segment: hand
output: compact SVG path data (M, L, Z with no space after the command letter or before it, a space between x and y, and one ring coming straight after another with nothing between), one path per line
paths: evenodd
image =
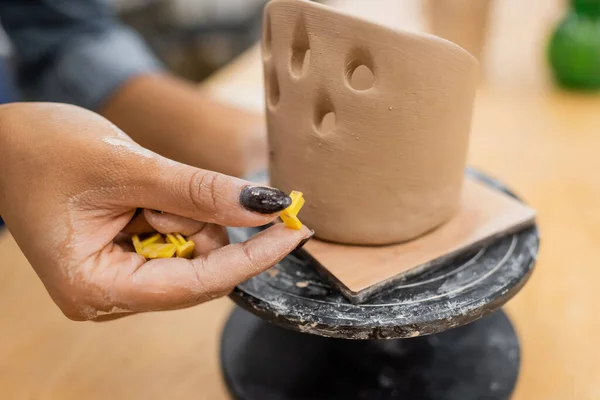
M103 115L129 134L139 144L168 158L190 165L238 177L244 177L267 168L267 145L264 118L256 114L222 104L204 96L196 85L169 76L155 75L146 75L133 78L111 97L101 111Z
M223 226L261 226L275 220L277 212L289 205L289 197L276 189L250 187L247 181L173 162L141 147L116 127L98 115L74 106L29 103L0 106L0 212L15 239L43 282L51 296L67 317L76 320L99 320L108 316L188 307L229 293L235 285L269 268L296 248L311 233L305 228L295 232L278 223L242 244L230 245ZM195 242L196 248L193 260L172 258L147 261L131 249L128 233L151 228L163 233L179 231ZM147 209L132 221L136 208ZM163 214L148 210L162 210Z

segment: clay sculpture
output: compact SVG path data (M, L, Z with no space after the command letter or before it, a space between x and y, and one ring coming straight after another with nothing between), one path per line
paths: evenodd
M265 9L262 47L270 159L270 175L272 185L288 192L295 190L303 192L307 202L302 212L302 221L314 230L318 239L346 244L377 245L397 243L416 238L449 220L457 211L462 190L475 90L478 79L478 61L467 52L455 44L432 35L395 31L316 3L298 0L272 0Z

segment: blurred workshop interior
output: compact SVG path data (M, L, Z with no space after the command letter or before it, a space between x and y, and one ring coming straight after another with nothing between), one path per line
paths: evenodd
M181 76L194 81L200 81L244 51L259 39L263 7L266 0L142 0L111 0L121 19L142 34L152 50L169 69ZM0 103L18 97L10 78L14 70L14 62L9 43L4 33L0 31Z
M600 400L600 366L597 340L600 335L600 319L597 312L600 250L600 182L598 178L600 141L600 13L600 0L320 0L325 4L390 27L434 33L464 46L479 59L482 73L475 104L468 163L500 180L536 210L541 237L541 248L535 271L524 289L505 308L519 336L522 355L515 400ZM12 398L91 399L114 398L229 398L226 384L222 382L219 355L220 331L233 307L229 299L219 299L196 308L151 316L143 315L106 325L77 324L64 320L5 228L0 234L0 254L5 255L7 276L0 276L0 304L0 324L8 331L5 341L14 340L18 345L0 344L0 355L6 360L0 367L0 398L4 387ZM263 9L268 0L111 0L123 21L139 32L163 63L177 75L198 83L199 90L262 116L265 105L260 45ZM15 60L9 42L0 29L0 104L20 99L14 80ZM594 10L591 18L575 7ZM66 360L52 373L58 358ZM118 374L116 364L125 366ZM40 383L29 383L33 376Z

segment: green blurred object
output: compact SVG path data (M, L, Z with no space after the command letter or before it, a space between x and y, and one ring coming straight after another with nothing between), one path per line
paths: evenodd
M550 40L548 50L548 59L557 84L565 88L580 90L595 90L600 89L600 0L571 0L569 12L555 29Z

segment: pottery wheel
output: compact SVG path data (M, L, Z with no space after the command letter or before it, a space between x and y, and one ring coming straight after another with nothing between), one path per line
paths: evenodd
M501 310L473 323L438 334L409 339L389 340L353 340L333 339L291 331L269 323L245 311L237 308L229 319L222 338L221 360L225 381L234 399L253 400L388 400L508 400L513 391L518 377L520 354L518 340L510 322Z
M537 227L535 226L496 241L484 249L463 255L441 267L403 282L386 293L361 304L351 304L324 279L303 255L302 250L290 255L270 270L238 286L231 297L240 306L262 318L289 329L330 337L354 339L406 338L439 332L471 322L497 309L517 293L524 284L532 271L539 244ZM255 229L234 229L229 232L233 241L242 241L259 231ZM504 190L498 183L470 170L470 173L499 190Z
M435 270L399 284L389 291L362 304L351 304L318 273L300 251L288 256L272 269L240 285L230 297L250 314L237 309L232 315L224 330L221 354L224 375L235 399L313 399L322 398L393 399L397 398L448 399L507 398L513 389L518 375L519 359L518 341L511 324L502 311L495 312L521 289L532 272L539 245L538 230L535 226L498 240L481 250L465 254ZM337 391L332 393L346 393L338 397L329 394L324 397L315 390L302 396L302 385L311 374L334 381L339 378L337 370L347 377L354 392ZM259 229L235 229L230 232L233 241L241 241L256 233ZM334 370L318 367L327 364L330 356L339 367ZM499 189L498 183L479 175L480 179ZM351 375L362 368L365 381ZM342 340L338 339L403 339L399 340ZM355 362L345 359L354 353Z

